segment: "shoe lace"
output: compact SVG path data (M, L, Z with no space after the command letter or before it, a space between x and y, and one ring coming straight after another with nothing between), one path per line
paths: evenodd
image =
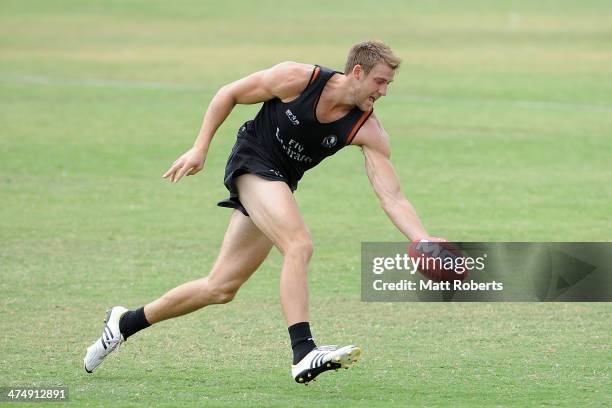
M114 352L118 353L119 346L124 342L123 335L119 334L118 338L113 338L109 340L104 339L104 335L103 333L102 338L107 345L112 348Z
M121 348L121 344L125 341L120 337L117 339L113 339L107 343L111 346L109 347L113 347L113 353L115 356L116 357L120 354L121 354L120 350Z
M122 338L117 338L119 339L113 339L107 342L112 345L117 345L117 347L121 345L124 341Z

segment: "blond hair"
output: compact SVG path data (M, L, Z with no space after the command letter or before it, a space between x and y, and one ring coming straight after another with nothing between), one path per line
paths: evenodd
M345 74L348 75L356 65L360 65L366 75L369 73L376 64L383 62L393 69L397 69L401 63L401 59L395 55L389 46L379 41L363 41L353 46L349 52L345 68Z

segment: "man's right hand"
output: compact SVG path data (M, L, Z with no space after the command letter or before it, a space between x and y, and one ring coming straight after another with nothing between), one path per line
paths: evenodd
M170 182L178 182L185 175L194 175L202 170L206 156L206 152L195 148L191 148L177 159L163 176L163 178L170 178Z

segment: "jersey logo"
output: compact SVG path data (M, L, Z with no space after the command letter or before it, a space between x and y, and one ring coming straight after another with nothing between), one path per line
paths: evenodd
M284 178L284 176L278 171L274 169L270 169L268 170L277 176L277 177Z
M290 121L293 125L298 126L300 123L296 116L292 113L290 109L287 109L285 112Z
M330 135L326 137L325 137L322 142L322 146L329 148L330 148L334 147L337 143L337 136L335 135Z

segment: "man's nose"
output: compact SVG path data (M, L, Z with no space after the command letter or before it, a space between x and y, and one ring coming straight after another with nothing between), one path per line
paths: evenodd
M380 87L378 91L381 95L382 96L386 96L387 93L387 89L388 85L386 84L381 87Z

